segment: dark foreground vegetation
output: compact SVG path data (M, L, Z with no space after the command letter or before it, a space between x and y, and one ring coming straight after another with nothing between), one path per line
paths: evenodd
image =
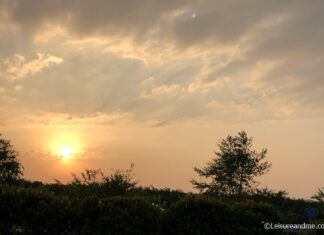
M235 161L229 164L229 159L235 157L227 144L231 142L224 143L216 158L203 169L194 168L201 175L211 176L214 168L214 177L206 183L192 180L193 184L202 192L198 194L186 193L178 190L162 189L151 187L141 187L133 178L133 164L129 170L118 170L106 175L99 170L86 170L79 175L73 175L70 183L63 184L57 180L54 184L47 184L40 182L32 182L22 178L22 167L16 159L17 154L12 148L9 141L0 140L0 234L129 234L258 234L323 234L324 230L296 230L292 229L272 230L264 230L264 223L299 224L307 223L318 224L324 224L323 188L314 195L314 200L294 199L288 197L285 191L274 192L268 189L260 189L253 186L253 178L249 173L258 175L269 168L270 164L265 161L263 165L251 163L253 159L260 163L266 152L250 154L250 158L244 158L244 154L240 154L241 163L247 171L239 170L243 175L233 175L238 170L235 166ZM238 140L248 144L243 139L247 136L242 135L233 142L237 149ZM232 177L224 177L232 172ZM224 153L226 158L221 161L216 160L224 158ZM217 175L217 169L221 174ZM16 170L10 171L11 167Z
M309 218L305 216L304 209L310 207L319 209L320 215L313 219L311 223L323 223L324 205L318 202L290 199L280 193L260 192L240 199L224 198L216 198L205 195L187 194L180 191L174 191L167 189L162 189L135 187L133 189L105 195L105 185L43 184L36 182L22 182L22 186L2 186L0 193L0 211L1 217L0 228L1 234L264 234L263 222L282 223L300 223L309 222ZM272 234L281 234L280 229L266 232ZM322 234L313 232L308 234Z

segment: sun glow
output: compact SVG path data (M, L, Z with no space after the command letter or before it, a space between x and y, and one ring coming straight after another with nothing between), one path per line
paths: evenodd
M73 155L74 151L73 151L72 147L66 146L61 146L60 148L59 146L58 152L60 157L65 159L69 158Z
M76 156L82 152L80 138L76 134L68 133L63 133L54 136L50 144L50 146L51 154L55 157L57 157L63 160L67 160L75 158Z

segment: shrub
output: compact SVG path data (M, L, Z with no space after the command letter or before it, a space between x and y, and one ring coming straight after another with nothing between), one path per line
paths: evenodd
M157 234L159 229L160 217L160 210L142 199L132 198L111 198L99 199L96 197L90 197L82 199L55 196L54 194L31 189L1 189L0 194L0 216L0 234L12 234L18 229L23 231L23 234L121 234Z
M269 205L260 203L248 202L232 203L228 202L226 203L215 199L197 198L188 198L173 205L167 212L164 222L164 233L167 234L261 234L265 232L263 228L262 221L277 222L279 218L277 211Z

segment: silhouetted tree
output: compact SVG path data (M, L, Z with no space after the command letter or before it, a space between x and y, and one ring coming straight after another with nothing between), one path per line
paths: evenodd
M138 182L133 180L133 171L134 165L132 162L131 165L129 169L123 170L118 169L113 171L113 173L104 177L103 180L103 186L105 190L105 191L110 192L110 194L120 195L125 193L135 188L135 187L137 183Z
M73 177L72 184L84 185L99 184L101 183L104 177L104 176L100 169L92 169L94 170L89 169L85 169L85 171L81 173L81 177L79 177L75 174L73 172L72 177Z
M311 199L314 199L320 202L324 202L324 187L320 188L319 188L317 193L311 197L313 198Z
M12 183L20 179L22 175L22 170L23 168L17 158L18 154L13 148L9 140L2 139L0 133L0 183Z
M262 149L261 152L256 152L255 150L251 150L252 144L252 139L247 136L246 132L242 131L236 136L229 136L225 139L222 139L218 145L219 151L215 153L216 157L212 161L207 163L207 166L200 168L194 167L194 169L199 175L211 180L211 182L199 182L192 179L191 182L197 189L204 193L236 196L251 192L255 189L256 182L254 178L267 172L272 165L266 161L262 162L266 156L267 149Z
M87 169L81 173L81 176L77 176L76 174L72 174L73 178L71 184L75 186L89 186L88 188L93 190L97 190L97 192L101 192L107 195L122 195L131 190L135 188L137 181L134 181L132 171L133 173L134 164L132 163L129 169L123 170L118 169L113 171L111 174L106 175L99 169L91 170Z

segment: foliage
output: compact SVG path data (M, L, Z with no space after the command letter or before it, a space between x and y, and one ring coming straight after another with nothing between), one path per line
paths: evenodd
M288 198L288 194L286 191L282 190L276 192L267 188L262 188L264 189L256 189L253 194L249 195L247 195L247 198L257 202L264 202L268 203L281 207Z
M264 231L262 221L279 221L280 219L278 211L270 205L246 201L238 203L232 202L227 202L227 203L214 199L209 199L201 197L195 198L190 197L173 205L167 212L164 224L165 233L168 234L244 234L262 234Z
M324 187L320 188L319 188L317 193L312 196L312 199L314 199L320 202L324 202Z
M11 186L7 185L0 188L0 234L14 234L14 231L22 230L24 234L137 234L264 234L262 222L300 223L309 222L304 213L305 208L310 207L317 208L321 213L316 219L315 223L323 223L323 203L288 198L281 191L277 192L265 189L240 200L230 197L224 197L220 199L216 199L207 195L188 194L174 190L137 187L123 196L113 197L101 194L99 189L93 190L92 185L77 185L86 193L81 196L71 191L75 185L53 184L44 184L40 182L31 182L24 180L18 185Z
M78 176L74 174L72 182L68 184L64 184L57 180L52 185L37 181L32 182L21 178L21 167L17 177L11 179L15 184L7 183L0 185L0 234L81 234L185 234L265 234L262 221L267 222L292 224L310 222L309 218L304 215L305 208L315 208L319 211L319 215L312 219L312 223L324 223L323 187L312 197L318 201L289 198L284 190L276 192L266 188L262 189L253 188L255 182L253 177L265 172L271 166L266 162L261 162L265 157L266 149L259 153L250 150L252 139L247 137L245 132L240 132L239 136L227 138L220 143L220 152L216 154L217 158L206 167L197 171L206 173L214 166L214 180L204 191L213 190L221 195L217 200L214 195L186 193L179 190L159 189L152 187L140 187L133 179L133 163L128 170L116 170L106 176L99 170L86 170ZM5 152L12 154L14 161L17 155L8 141L2 141L9 151ZM228 178L217 178L219 173L224 173L235 176L236 181L227 182ZM242 180L242 190L235 191L229 187L239 186ZM218 187L219 182L224 184L225 192ZM281 234L281 231L272 230L266 233ZM242 178L238 177L241 173L249 175ZM251 170L244 171L244 167ZM219 179L224 181L215 181Z
M1 189L0 194L0 215L2 215L0 222L0 234L11 234L19 228L23 231L23 234L117 234L156 234L159 229L161 211L157 208L144 200L136 198L100 198L95 197L77 198L60 197L48 192L43 192L36 190L28 189Z
M126 193L135 188L137 181L134 181L133 178L132 171L133 173L134 164L132 163L129 169L123 170L118 169L118 170L113 171L113 173L109 175L105 176L104 176L102 185L104 192L109 193L115 195L122 195Z
M134 164L131 164L130 168L125 170L121 170L119 169L115 170L110 174L106 175L99 169L91 170L87 169L83 172L82 172L80 177L72 173L73 179L70 185L73 190L80 191L77 193L90 195L94 193L98 195L98 194L107 196L124 195L134 189L137 183L133 178L133 173ZM91 194L87 194L88 191ZM87 186L89 187L82 187Z
M159 189L152 186L148 187L137 187L133 189L129 194L135 196L139 197L144 198L152 203L158 204L159 205L164 208L167 208L174 203L175 203L187 196L188 194L180 190L174 190L167 188Z
M104 176L100 169L85 169L85 171L81 173L81 177L79 177L75 174L73 172L72 177L73 177L72 184L83 185L100 184ZM59 183L60 183L57 179L56 181Z
M246 132L242 131L236 136L229 136L225 139L222 139L218 145L219 151L215 153L216 157L210 162L208 162L206 167L200 168L195 167L194 169L199 175L209 179L211 178L211 183L199 182L195 180L191 180L193 185L202 192L210 194L240 196L245 193L251 193L255 188L256 182L254 178L267 172L272 165L266 161L262 162L266 156L267 150L263 149L259 152L251 150L252 144L252 139L247 136Z
M0 183L12 184L13 183L20 179L23 173L22 172L23 168L17 158L18 154L13 148L13 147L10 142L10 141L0 138ZM0 136L1 138L1 133Z

